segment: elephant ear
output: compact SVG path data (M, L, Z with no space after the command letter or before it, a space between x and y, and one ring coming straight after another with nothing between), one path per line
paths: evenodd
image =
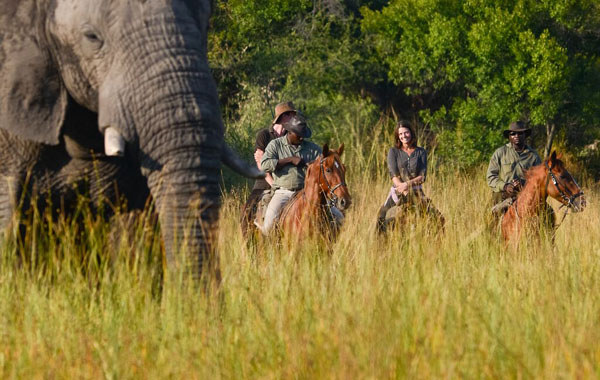
M63 85L58 72L46 49L41 48L40 44L33 36L22 33L13 33L0 30L0 127L21 138L37 142L55 145L59 143L60 130L65 117L68 99L66 90Z

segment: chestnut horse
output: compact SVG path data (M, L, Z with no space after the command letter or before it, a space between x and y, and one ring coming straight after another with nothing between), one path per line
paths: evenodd
M555 227L554 214L547 215L545 220L539 220L540 216L544 217L545 211L550 207L546 202L548 195L562 203L561 208L565 206L575 212L582 211L587 204L583 192L554 151L550 157L541 164L531 168L526 173L526 184L519 194L516 200L503 216L501 224L503 238L506 244L511 240L517 246L525 228L538 234L540 226L545 221L554 235Z
M293 233L295 237L310 235L317 233L332 239L336 236L339 225L331 211L331 206L335 206L340 211L344 211L351 205L351 198L345 180L345 168L340 159L344 149L344 143L336 150L329 149L326 143L322 149L322 154L307 167L304 188L297 193L284 208L280 217L279 224L281 231L285 234Z

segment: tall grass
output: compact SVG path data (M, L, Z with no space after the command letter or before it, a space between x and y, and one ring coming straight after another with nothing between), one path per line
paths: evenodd
M582 214L568 215L558 232L555 247L546 242L516 251L507 250L485 229L483 221L488 194L481 170L475 175L432 172L425 189L447 220L444 234L430 233L422 222L382 240L374 232L374 218L389 185L385 178L369 179L349 166L349 184L354 201L341 233L331 252L321 249L316 241L307 241L289 250L268 243L259 250L246 247L239 230L238 212L244 194L235 191L225 195L218 242L222 275L221 288L205 291L167 281L161 289L161 249L152 219L142 216L136 224L123 224L116 229L130 231L115 242L110 224L84 211L76 220L33 215L26 222L26 238L18 242L11 233L0 243L0 378L426 378L437 377L464 378L552 378L600 376L600 236L597 189L586 187L589 205Z

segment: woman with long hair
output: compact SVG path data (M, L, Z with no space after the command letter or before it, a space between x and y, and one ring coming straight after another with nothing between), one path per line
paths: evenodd
M414 205L418 211L436 218L443 227L444 219L442 215L425 195L421 185L426 180L427 170L427 153L424 148L417 146L417 137L410 123L404 119L396 124L394 135L395 145L389 149L387 159L388 167L393 185L384 203L380 209L378 215L377 228L379 232L385 232L387 226L386 217L387 211L396 206L406 209Z

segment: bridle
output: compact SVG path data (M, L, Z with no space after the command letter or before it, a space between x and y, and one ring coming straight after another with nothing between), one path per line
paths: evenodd
M567 192L563 191L559 185L559 182L555 175L552 171L550 167L547 162L544 163L548 171L548 175L546 181L546 193L550 180L551 180L564 202L559 208L559 209L566 206L566 208L560 222L555 227L554 234L558 228L564 221L567 215L569 209L576 207L574 201L579 197L583 196L584 194L580 187L572 176L571 177L576 186L578 190L577 194L572 194L570 190L567 187L563 186L566 191Z
M565 186L563 186L564 190L559 186L559 182L555 175L552 171L547 162L545 162L545 165L548 170L548 175L546 181L546 192L550 181L551 180L564 202L561 207L573 208L577 206L575 206L574 201L578 198L585 194L572 176L571 177L576 186L578 190L577 194L572 194L570 190Z
M324 184L319 180L319 185L321 192L325 195L327 202L329 206L334 206L339 198L334 193L337 188L342 187L347 187L346 183L343 180L339 183L332 187L331 186L325 175L325 169L323 164L327 157L323 157L319 162L320 168L320 175L323 178ZM339 165L337 161L334 156L334 164Z
M572 194L568 188L564 186L564 190L561 188L560 183L548 164L547 162L544 162L545 167L548 169L548 174L546 178L546 183L545 188L547 194L547 189L551 180L559 194L564 201L558 209L566 207L565 211L561 220L555 227L556 230L561 225L565 218L567 214L569 209L576 207L574 201L578 198L584 195L584 193L573 177L571 175L571 178L575 184L578 190L577 194ZM518 213L518 208L516 202L511 205L514 209L516 215L520 220L520 216Z

